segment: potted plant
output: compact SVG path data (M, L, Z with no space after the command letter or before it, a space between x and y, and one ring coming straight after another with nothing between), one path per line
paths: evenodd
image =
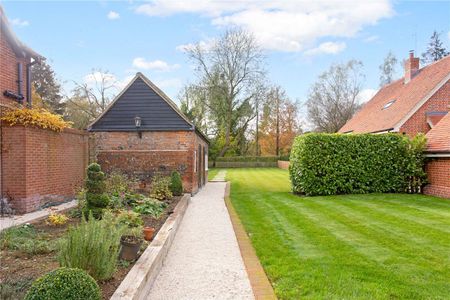
M119 259L128 261L132 261L137 259L140 248L143 242L142 235L142 227L140 228L131 228L125 232L122 236L120 241L121 245L121 249L119 255Z
M144 239L147 241L151 241L153 237L155 230L155 228L151 227L145 227L143 231L144 235Z

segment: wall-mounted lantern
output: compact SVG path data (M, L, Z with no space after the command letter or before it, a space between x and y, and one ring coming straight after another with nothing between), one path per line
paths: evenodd
M137 115L134 119L135 123L135 126L137 130L139 137L140 138L142 138L142 132L140 131L141 123L141 118L138 116Z

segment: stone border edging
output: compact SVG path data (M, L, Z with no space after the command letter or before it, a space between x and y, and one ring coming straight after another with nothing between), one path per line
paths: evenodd
M239 217L236 212L231 202L230 195L231 184L228 180L226 184L224 200L228 211L238 243L239 247L249 279L255 299L266 299L268 300L277 299L270 282L259 260L248 236Z
M153 240L123 280L110 299L112 300L125 299L131 300L142 299L146 299L148 292L161 269L165 258L171 245L189 203L190 198L190 194L184 194L182 198L175 208L173 213L167 219Z

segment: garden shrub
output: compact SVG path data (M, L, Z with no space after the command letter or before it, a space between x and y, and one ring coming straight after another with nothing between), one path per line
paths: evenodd
M68 220L68 218L66 215L57 213L51 213L48 217L46 222L48 225L55 226L60 226L66 224Z
M105 182L107 192L112 195L118 195L126 193L131 193L137 184L135 180L131 179L126 175L122 173L119 171L113 171L107 175Z
M136 203L133 209L134 212L141 214L149 215L155 218L159 218L159 217L167 206L167 204L158 200L149 198L145 198L145 199Z
M138 227L143 225L144 223L139 213L132 211L121 211L117 216L116 221L120 224L124 225L128 227Z
M183 192L183 189L181 176L179 172L175 171L171 173L171 176L170 189L173 195L177 196L181 196Z
M71 123L64 121L60 115L56 115L44 109L36 108L22 108L18 109L9 110L5 111L0 119L4 122L10 126L21 125L27 127L38 127L52 130L58 132L62 131L65 127L70 127Z
M108 196L105 192L106 187L105 180L105 174L101 170L100 164L93 163L88 166L87 171L87 178L85 183L86 193L86 199L85 214L87 215L91 212L95 218L101 218L104 207L105 208L108 206L110 201Z
M423 161L420 157L425 142L422 135L411 141L408 137L397 134L350 134L346 135L340 134L307 134L296 137L290 156L290 165L289 169L293 192L309 195L327 195L361 193L367 193L404 192L417 190L417 186L410 186L420 184L424 181Z
M72 268L59 268L48 273L37 279L32 285L25 298L25 300L45 300L52 299L77 300L81 299L90 300L101 300L101 292L99 287L95 280L84 271L80 269Z
M151 189L150 197L159 200L165 200L169 199L173 196L171 191L169 187L171 182L171 181L170 177L166 177L158 175L155 175L152 182Z
M111 278L116 269L116 265L120 246L120 238L124 230L123 226L117 226L117 222L113 221L113 216L109 213L105 213L101 221L94 218L89 217L87 221L83 218L78 226L69 228L64 238L60 241L58 258L61 267L78 268L85 270L93 277L97 280L105 280Z

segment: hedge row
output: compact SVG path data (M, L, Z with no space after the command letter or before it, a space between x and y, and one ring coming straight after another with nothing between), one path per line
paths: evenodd
M216 158L216 162L277 162L278 158L277 156L235 156L233 157L218 157Z
M216 161L215 166L217 168L248 168L269 167L277 167L277 161L273 162L273 161L269 162L253 161L231 162L230 162Z
M422 153L425 143L425 138L421 135L412 140L405 136L397 134L351 134L347 135L337 134L306 134L296 138L294 142L290 157L290 176L292 184L293 192L309 195L333 195L338 194L400 192L419 192L426 178L423 168L424 159Z

